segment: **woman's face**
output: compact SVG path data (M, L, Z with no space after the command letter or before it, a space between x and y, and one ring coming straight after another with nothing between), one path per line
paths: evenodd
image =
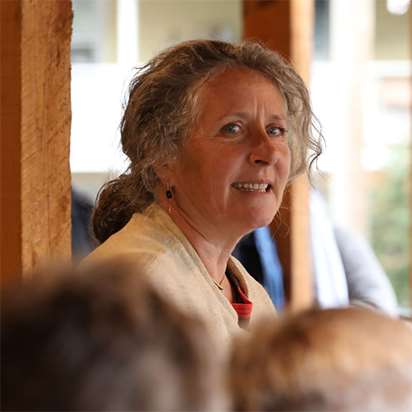
M203 84L198 92L198 118L191 135L185 143L175 162L170 167L170 177L169 182L174 188L175 207L194 225L234 234L242 235L256 228L270 223L278 210L288 178L290 163L290 154L287 135L287 115L284 101L276 86L259 73L250 69L226 69Z

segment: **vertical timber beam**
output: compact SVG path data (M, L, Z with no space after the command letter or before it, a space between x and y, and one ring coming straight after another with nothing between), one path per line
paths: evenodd
M314 22L314 0L244 0L244 38L262 40L267 46L276 51L291 62L303 79L308 83ZM288 309L294 311L301 310L311 305L313 300L313 293L310 248L309 221L309 187L307 176L300 176L289 186L278 214L271 226L272 232L276 238L279 251L279 255L284 271L286 292L288 299Z
M0 248L1 282L21 279L23 273L31 270L39 264L52 258L68 258L71 252L71 222L70 218L71 182L69 163L69 151L71 116L70 99L70 52L72 25L72 13L71 0L8 0L0 2L0 57L1 99L0 116L1 168L0 213L1 243Z

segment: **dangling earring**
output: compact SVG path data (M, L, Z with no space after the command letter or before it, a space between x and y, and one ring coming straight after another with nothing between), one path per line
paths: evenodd
M166 197L168 201L168 211L169 215L171 215L172 207L172 203L171 199L173 198L173 188L171 186L167 186L167 188L165 192Z

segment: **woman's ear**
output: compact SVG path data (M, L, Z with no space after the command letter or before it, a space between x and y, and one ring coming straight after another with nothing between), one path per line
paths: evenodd
M171 162L167 162L160 165L158 165L154 166L154 170L160 181L166 186L171 185L173 180L174 173L173 172L173 166Z
M155 196L158 202L162 203L166 201L168 203L173 195L174 177L174 169L171 162L168 162L161 165L154 166L154 170L160 182L155 189Z

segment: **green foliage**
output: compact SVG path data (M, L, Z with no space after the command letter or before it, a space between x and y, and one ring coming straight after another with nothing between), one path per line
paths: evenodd
M410 307L409 267L409 232L410 222L409 199L409 146L402 145L394 148L391 159L385 171L383 180L370 192L370 237L372 246L390 279L394 288L401 307Z

